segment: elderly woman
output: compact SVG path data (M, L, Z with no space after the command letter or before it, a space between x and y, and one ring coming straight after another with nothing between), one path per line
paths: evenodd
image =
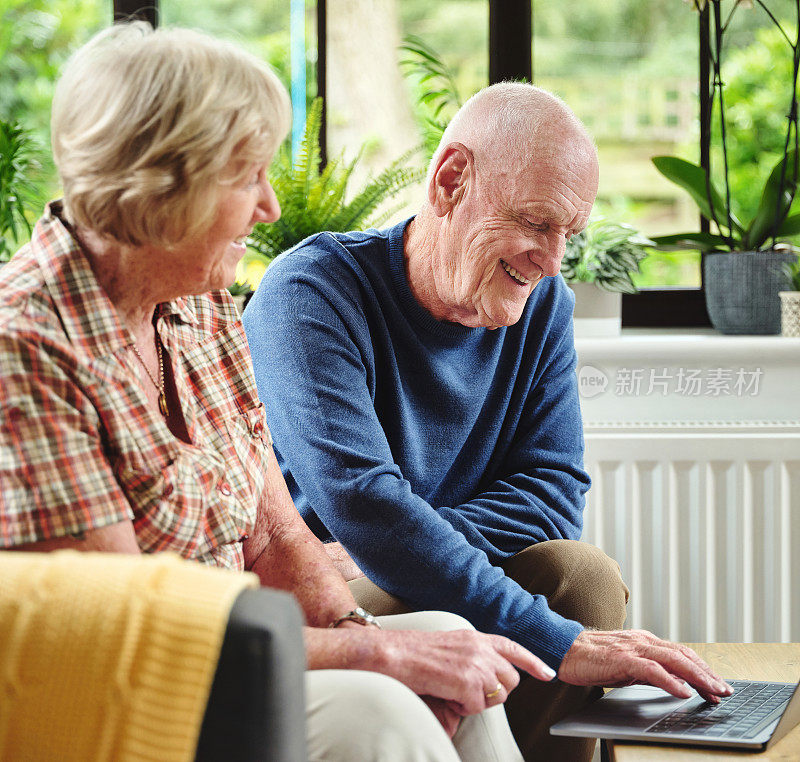
M308 666L309 748L312 759L519 760L501 705L519 680L515 665L544 680L554 676L540 660L503 637L478 634L450 615L431 613L382 618L383 631L357 607L344 581L295 510L277 464L253 378L247 341L227 291L254 223L277 221L281 210L266 176L267 164L287 130L290 110L286 93L268 66L232 46L187 30L157 30L136 22L102 32L71 59L58 85L53 106L53 149L65 198L48 206L30 241L0 273L0 547L44 551L63 548L131 553L176 552L187 559L256 573L263 584L292 591L305 612Z

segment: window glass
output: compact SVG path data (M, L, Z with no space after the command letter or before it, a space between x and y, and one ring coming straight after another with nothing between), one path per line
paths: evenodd
M739 6L730 17L724 37L722 68L726 117L728 177L734 211L745 224L751 220L758 206L766 179L783 154L791 100L792 66L792 48L787 40L757 2L752 8ZM768 0L766 4L787 35L794 41L796 33L796 13L793 0ZM718 187L724 192L724 159L720 146L719 111L715 100L712 152L712 171Z
M406 166L423 170L439 136L427 121L440 105L438 120L445 122L455 113L458 105L453 89L463 101L488 82L488 3L484 0L447 0L435 3L423 0L328 0L328 146L330 156L360 157L349 186L356 192L369 174L375 175L403 155ZM420 82L421 74L403 61L420 61L420 57L401 49L410 34L428 48L453 75L453 81L446 86L442 78ZM387 225L414 213L424 199L424 183L419 181L380 207L376 216ZM424 92L444 88L448 90L438 101L425 103Z
M534 78L537 83L560 94L586 123L599 145L601 176L597 210L607 216L632 224L648 236L699 230L698 211L685 193L664 179L652 166L651 157L660 154L679 156L693 162L699 162L698 17L692 3L664 0L636 3L625 0L592 0L572 6L568 15L559 0L536 0L534 11ZM729 135L729 174L735 210L748 218L758 202L764 180L779 157L789 104L791 75L791 51L758 3L750 9L743 2L732 16L723 47L723 72ZM653 254L644 261L639 286L699 286L699 254L691 252ZM794 19L792 0L772 0L766 4L779 19ZM723 187L721 150L712 150L713 173L719 188ZM729 2L722 5L726 15L735 3ZM794 34L791 21L785 26L790 35ZM716 126L714 145L720 145Z
M58 180L52 161L50 147L50 110L54 86L60 70L70 54L94 33L112 21L112 0L0 0L0 75L0 120L17 123L31 136L35 164L28 178L32 187L28 205L28 219L32 224L41 212L45 202L59 194ZM8 238L8 250L13 251L25 242L24 238L14 241Z
M278 74L287 89L291 88L292 77L291 66L291 38L290 34L292 13L300 12L305 18L304 30L305 40L306 62L305 72L307 101L316 94L316 3L294 0L290 3L286 0L260 0L256 2L244 3L239 0L205 0L202 4L193 0L160 0L160 20L165 25L195 28L235 42L268 62Z
M559 0L537 0L534 7L534 81L539 85L560 95L573 108L597 141L600 160L600 185L595 212L615 221L631 224L647 236L698 229L698 215L692 201L654 170L650 157L660 154L678 155L696 163L699 159L697 18L688 5L677 0L652 0L646 3L633 3L626 0L592 0L571 6L568 15ZM700 286L699 257L695 253L653 254L644 261L638 285Z

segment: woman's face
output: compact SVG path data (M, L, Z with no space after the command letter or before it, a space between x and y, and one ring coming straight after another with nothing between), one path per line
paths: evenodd
M246 252L245 240L257 222L272 223L280 217L280 206L266 175L267 165L253 165L242 179L231 185L224 185L219 196L217 211L212 224L206 233L180 245L175 253L180 260L174 264L180 268L187 281L192 283L192 293L198 293L225 288L234 282L236 266Z

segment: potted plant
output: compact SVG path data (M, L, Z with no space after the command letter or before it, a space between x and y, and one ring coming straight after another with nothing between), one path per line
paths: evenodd
M653 238L656 244L661 249L700 249L704 252L703 269L707 311L714 327L726 334L776 334L780 328L780 312L778 294L785 280L783 267L791 258L791 248L780 242L800 233L800 214L790 215L800 173L798 145L798 112L797 83L800 66L800 5L794 3L797 27L792 38L761 0L757 3L780 31L792 50L792 75L787 87L788 123L781 157L766 180L757 210L748 221L739 220L735 212L729 178L724 84L721 74L723 40L732 16L744 2L732 0L729 13L723 12L723 0L693 0L695 7L702 12L708 2L714 30L709 48L709 61L713 79L709 120L716 104L722 164L723 193L719 191L710 171L677 157L660 156L652 158L654 165L661 174L688 192L702 214L712 224L712 232L684 233ZM709 123L704 131L706 148L710 156L711 131Z
M248 240L249 249L242 261L236 281L255 287L272 259L311 235L322 231L343 232L382 225L398 208L391 208L375 215L377 208L409 185L425 177L423 170L405 166L414 151L406 153L375 177L368 178L363 188L347 200L348 183L361 155L346 163L342 157L330 159L322 170L318 135L321 123L321 99L316 99L308 113L303 139L297 157L293 159L290 146L284 143L270 168L269 177L281 207L281 218L270 225L257 224Z
M800 254L793 261L784 265L784 273L788 281L789 290L779 292L781 303L781 323L783 336L800 337Z
M621 326L621 293L634 293L638 291L632 279L632 273L638 272L642 261L654 244L629 225L609 221L600 216L591 219L585 230L568 240L560 272L576 294L574 317L575 335L579 337L619 335Z

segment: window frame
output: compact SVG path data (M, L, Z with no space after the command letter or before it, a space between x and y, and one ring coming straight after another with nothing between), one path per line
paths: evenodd
M489 84L511 79L533 80L532 54L534 14L534 0L489 0ZM622 294L622 327L649 328L705 328L711 325L705 307L705 289L703 272L703 257L701 253L701 284L699 288L644 288L638 294ZM710 40L709 10L707 6L699 14L699 84L701 144L700 164L707 170L709 166L710 90L708 55ZM323 167L327 158L327 47L326 30L327 0L317 0L317 47L318 51L317 92L323 103L320 146ZM146 19L155 27L158 23L159 0L113 0L114 21L135 17ZM700 230L709 231L709 221L700 216Z

